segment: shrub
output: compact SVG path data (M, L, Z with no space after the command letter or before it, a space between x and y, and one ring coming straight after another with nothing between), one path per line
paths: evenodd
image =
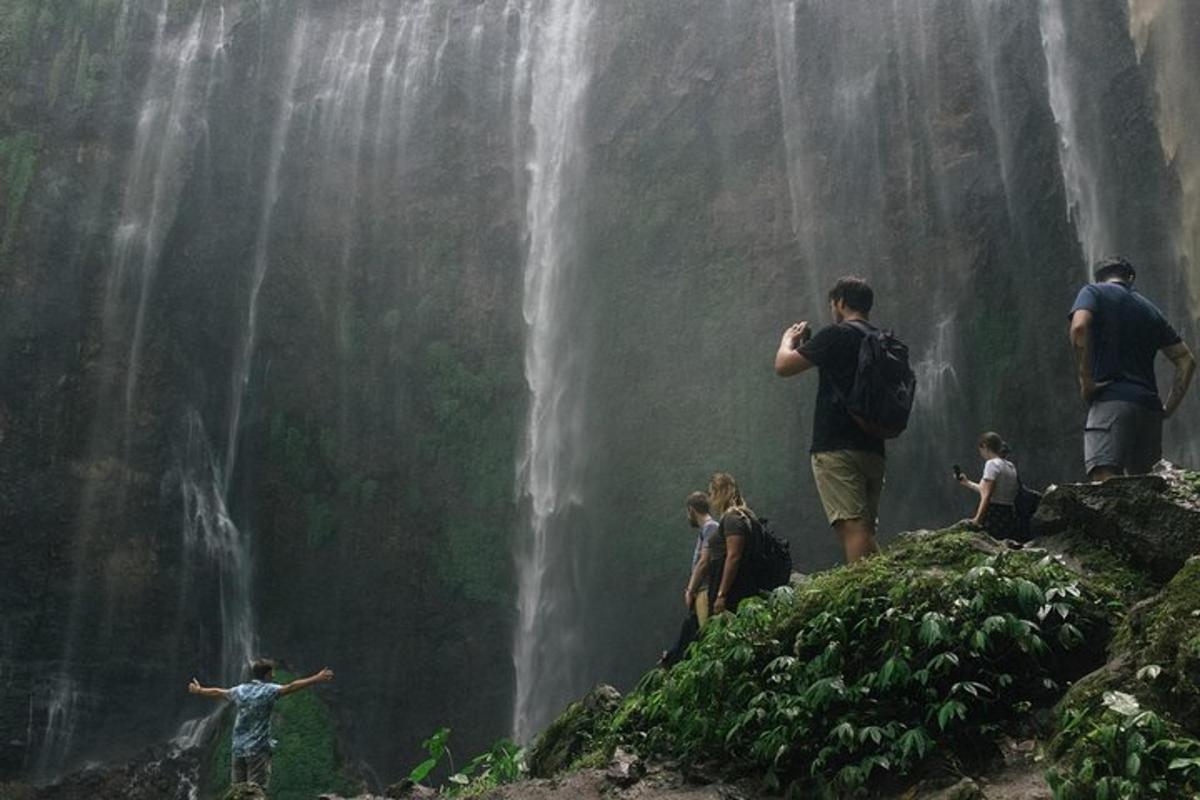
M936 750L957 756L977 753L1014 724L1013 713L1050 705L1066 683L1102 660L1116 597L1087 583L1051 557L1004 549L984 537L953 531L913 537L880 557L818 576L797 587L777 590L769 599L746 601L736 614L715 619L684 661L668 672L653 672L610 720L607 744L623 743L649 756L718 763L731 772L763 772L768 782L839 797L865 793L870 786L909 775Z

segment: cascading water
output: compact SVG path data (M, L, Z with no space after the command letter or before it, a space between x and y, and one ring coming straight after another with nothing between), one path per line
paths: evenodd
M1193 321L1200 321L1200 131L1196 122L1200 117L1200 84L1194 79L1198 66L1195 44L1200 33L1200 9L1186 0L1129 0L1130 25L1139 60L1150 66L1156 98L1155 110L1164 157L1175 173L1181 195L1175 242L1177 263L1186 276L1190 293L1189 306Z
M179 201L190 177L195 145L204 134L207 105L219 72L226 33L224 5L216 1L203 3L182 34L170 35L167 30L171 0L163 0L157 16L153 53L154 63L144 90L120 216L113 239L114 262L108 294L110 304L116 304L130 286L137 297L129 344L124 393L126 414L133 408L143 346L145 319L162 253L163 243L175 222ZM110 319L120 311L113 306L109 313Z
M1117 228L1110 207L1106 202L1102 155L1093 145L1103 137L1094 113L1085 100L1090 94L1079 87L1081 65L1072 59L1063 0L1039 0L1039 10L1042 40L1046 59L1049 102L1059 129L1060 162L1068 200L1068 214L1075 224L1085 257L1085 266L1118 251L1114 239Z
M581 144L589 69L589 26L593 12L587 0L529 0L521 10L521 46L516 69L529 68L528 77L518 79L529 95L525 231L527 248L523 305L528 334L525 355L525 373L530 396L524 451L518 467L518 490L530 514L528 538L519 544L517 557L518 617L514 640L515 693L512 731L519 741L528 741L577 687L583 621L572 614L573 572L570 534L561 524L566 512L583 501L582 469L586 444L579 435L584 409L580 368L582 335L563 313L564 295L571 283L570 272L578 260L576 229L579 224L577 198L584 165Z

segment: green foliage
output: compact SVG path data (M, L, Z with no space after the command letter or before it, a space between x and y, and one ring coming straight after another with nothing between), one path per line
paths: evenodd
M449 728L443 727L422 742L422 747L428 752L428 757L412 769L408 776L408 780L415 784L424 780L438 765L444 757L449 757L448 740L450 732Z
M307 419L302 422L291 420L284 413L278 412L272 416L269 435L269 451L284 480L293 491L301 492L301 504L305 519L305 537L310 547L319 548L331 543L352 512L368 510L379 496L379 481L355 472L336 480L339 446L336 431L328 427L318 428Z
M437 563L440 580L460 590L467 598L488 602L503 602L503 587L497 585L497 566L510 558L512 511L514 433L517 428L513 400L521 385L515 362L469 364L460 351L445 341L434 341L425 348L419 367L420 380L433 424L422 430L417 441L419 458L426 472L455 488L456 501L444 507L426 508L427 515L441 525L437 533L444 541Z
M1185 735L1153 711L1143 709L1136 698L1126 693L1109 691L1091 708L1069 708L1064 711L1058 743L1067 755L1047 776L1054 791L1055 800L1102 800L1106 798L1168 798L1193 797L1200 793L1200 741Z
M450 775L445 786L439 790L441 794L453 797L472 797L501 785L517 781L527 774L523 748L508 739L501 739L488 751L472 759L460 770ZM407 781L413 784L421 783L439 766L444 758L449 761L453 770L453 762L448 743L451 730L443 726L421 744L429 756L412 769L407 777Z
M282 698L277 702L271 730L278 743L274 752L270 794L271 800L309 800L324 791L351 796L360 789L359 783L343 766L338 755L334 719L316 690L309 689ZM230 786L230 743L234 714L229 712L226 716L209 769L208 793L210 797L218 797ZM275 677L281 682L289 682L297 676L278 670Z
M448 780L450 785L443 793L453 797L472 797L495 788L501 785L515 782L523 778L527 773L524 761L524 749L511 740L503 739L494 744L491 750L472 759L461 771L450 776Z
M1060 686L1101 655L1111 623L1105 611L1111 595L1084 582L1054 559L993 548L983 538L961 532L945 532L916 538L877 558L817 576L801 587L778 589L767 601L747 601L735 616L716 618L685 660L667 673L653 673L613 717L608 737L649 755L691 761L713 760L735 771L762 772L771 783L837 796L859 795L886 778L910 775L933 751L970 752L987 745L1012 722L1012 710L1049 705L1060 693Z

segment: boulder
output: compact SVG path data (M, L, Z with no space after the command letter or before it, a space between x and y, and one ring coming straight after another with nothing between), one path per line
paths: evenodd
M1158 474L1115 478L1101 483L1071 484L1049 487L1034 517L1034 529L1038 536L1069 534L1107 543L1160 582L1166 582L1179 571L1190 556L1200 553L1200 496L1198 475L1165 465Z
M527 761L531 777L551 777L565 769L586 752L590 744L596 739L600 728L606 724L621 703L621 694L613 687L601 684L592 689L585 697L574 703L539 736L530 750Z

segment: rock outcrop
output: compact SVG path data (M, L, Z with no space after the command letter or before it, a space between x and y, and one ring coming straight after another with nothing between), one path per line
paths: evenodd
M1046 492L1034 518L1035 532L1040 536L1071 534L1109 544L1145 570L1158 581L1165 582L1178 572L1189 557L1200 552L1200 485L1195 474L1164 465L1158 474L1115 478L1102 483L1072 484L1052 487Z

